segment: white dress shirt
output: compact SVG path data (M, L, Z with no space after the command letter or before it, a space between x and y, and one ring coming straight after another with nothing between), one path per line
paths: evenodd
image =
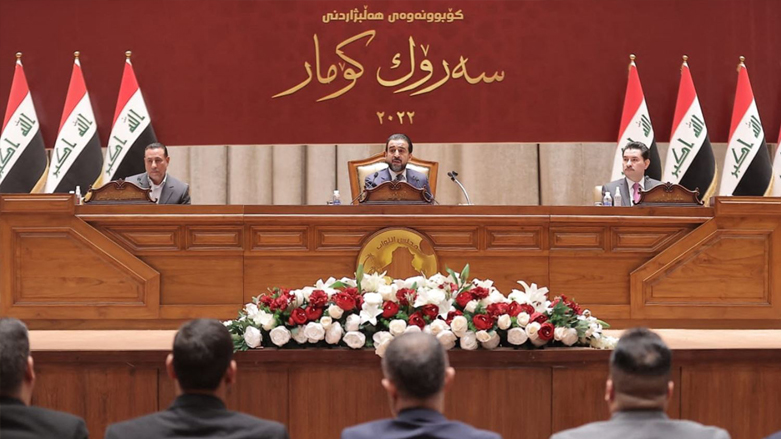
M160 185L156 185L150 178L151 191L150 196L157 201L154 201L159 204L160 198L162 191L167 179L167 172Z

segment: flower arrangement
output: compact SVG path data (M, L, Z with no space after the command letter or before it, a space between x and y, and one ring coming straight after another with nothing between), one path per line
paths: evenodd
M558 296L549 301L547 288L519 281L523 290L514 289L506 296L496 289L491 280L469 280L468 264L460 274L448 269L448 275L439 274L391 280L380 274L364 274L359 266L355 279L348 278L320 280L313 286L295 290L275 288L255 298L240 311L237 319L223 322L232 334L235 350L240 351L272 345L281 348L346 346L353 349L374 348L381 357L392 338L405 332L424 331L435 335L446 349L458 347L467 350L507 347L532 349L547 346L587 346L609 350L617 340L602 333L609 326L565 296Z

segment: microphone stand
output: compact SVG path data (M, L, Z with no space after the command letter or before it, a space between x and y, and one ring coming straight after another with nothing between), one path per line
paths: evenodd
M458 174L456 171L452 171L447 174L451 179L453 181L459 186L465 197L467 202L467 205L473 205L467 192L465 188L460 181L456 178Z

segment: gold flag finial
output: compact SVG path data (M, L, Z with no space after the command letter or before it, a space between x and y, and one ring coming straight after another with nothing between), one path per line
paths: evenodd
M20 60L22 56L22 52L16 52L16 54L15 55L17 60Z
M636 58L635 54L630 54L630 56L629 57L631 62L634 62Z
M80 52L79 51L75 51L74 54L74 56L77 60L80 56Z
M684 63L687 63L689 57L687 55L683 55L682 58Z
M740 61L737 67L737 71L739 72L741 67L745 68L745 63L744 65L745 57L740 55L739 60Z
M128 51L125 52L125 55L128 60L132 55L132 52L128 50Z

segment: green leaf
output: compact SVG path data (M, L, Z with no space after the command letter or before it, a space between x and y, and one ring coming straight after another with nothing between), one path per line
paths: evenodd
M470 267L469 264L466 264L463 269L461 273L461 281L464 283L466 283L469 276L470 271Z
M347 287L347 284L344 283L340 281L337 281L335 282L329 286L329 288L336 289L341 289Z
M359 264L357 268L356 275L356 283L359 295L360 294L362 293L362 289L361 282L363 278L364 272L364 268L363 264Z

